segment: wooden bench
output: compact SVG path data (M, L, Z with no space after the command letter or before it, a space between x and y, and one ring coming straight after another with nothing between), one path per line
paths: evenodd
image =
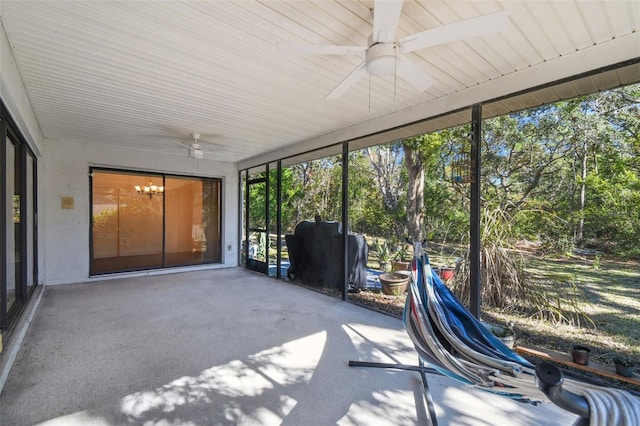
M617 374L614 367L598 363L590 360L588 365L583 365L574 363L569 355L542 348L535 347L517 346L514 350L521 355L531 356L558 363L591 373L620 381L640 386L640 379L636 373L631 377L625 377Z

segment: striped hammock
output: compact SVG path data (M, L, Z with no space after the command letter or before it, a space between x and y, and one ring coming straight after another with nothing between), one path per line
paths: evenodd
M420 243L414 243L414 257L412 263L412 277L403 315L404 326L422 361L437 372L477 388L501 394L523 402L534 403L550 401L537 385L535 367L508 347L471 314L434 272ZM566 390L583 398L586 409L554 399L554 403L581 416L576 424L632 426L640 425L640 400L624 390L605 388L564 378L563 385ZM435 416L434 411L430 408L433 425Z
M447 376L475 387L509 396L515 399L534 403L548 400L536 385L534 366L509 348L495 336L477 319L466 309L432 269L420 243L414 243L415 255L412 262L412 276L403 316L403 323L421 359L431 367Z

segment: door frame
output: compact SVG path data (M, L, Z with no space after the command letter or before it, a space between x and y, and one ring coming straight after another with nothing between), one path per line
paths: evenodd
M249 179L249 170L246 171L245 188L245 224L244 222L245 232L244 250L245 256L245 268L268 275L269 264L268 243L270 237L269 232L269 220L270 222L269 207L270 203L269 196L270 192L269 183L269 165L266 165L263 174L265 176ZM251 198L250 186L264 183L264 197L265 203L264 207L265 215L265 228L252 227L250 222ZM250 242L249 235L253 232L264 233L267 246L265 249L265 261L257 260L249 257Z

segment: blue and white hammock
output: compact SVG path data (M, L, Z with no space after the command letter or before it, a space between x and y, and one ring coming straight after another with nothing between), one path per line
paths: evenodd
M536 384L535 367L508 347L488 330L482 323L471 314L434 272L420 243L414 243L414 257L412 263L412 277L403 314L403 324L421 359L429 367L445 375L474 387L508 396L518 400L535 403L549 400ZM623 419L621 424L640 425L640 402L626 391L603 388L565 378L564 387L568 390L584 397L589 401L591 424L601 424L593 421L598 418ZM601 407L609 407L602 413Z

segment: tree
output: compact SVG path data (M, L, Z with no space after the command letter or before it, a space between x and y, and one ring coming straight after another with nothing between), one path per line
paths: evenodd
M291 174L291 182L295 190L288 194L288 203L293 212L290 225L291 227L303 220L312 220L316 215L320 215L324 220L341 220L341 192L342 182L341 178L342 162L340 156L334 156L300 163L290 166Z
M419 241L423 239L424 235L424 201L425 169L430 168L435 169L438 161L438 154L442 144L442 135L438 133L422 135L405 139L401 142L404 153L405 164L408 174L407 203L407 223L408 237L414 241Z
M376 146L364 149L375 174L375 178L381 193L384 208L391 211L397 211L402 189L401 170L402 164L401 160L402 152L402 146L398 143L391 143L389 144Z
M518 228L518 234L549 241L569 241L558 248L569 249L570 245L597 240L600 247L608 240L630 241L631 235L622 235L622 231L635 223L622 221L636 217L635 213L640 207L632 196L636 180L631 172L638 174L638 139L640 120L637 112L640 101L640 84L582 97L487 120L483 127L483 195L486 209L500 206Z

